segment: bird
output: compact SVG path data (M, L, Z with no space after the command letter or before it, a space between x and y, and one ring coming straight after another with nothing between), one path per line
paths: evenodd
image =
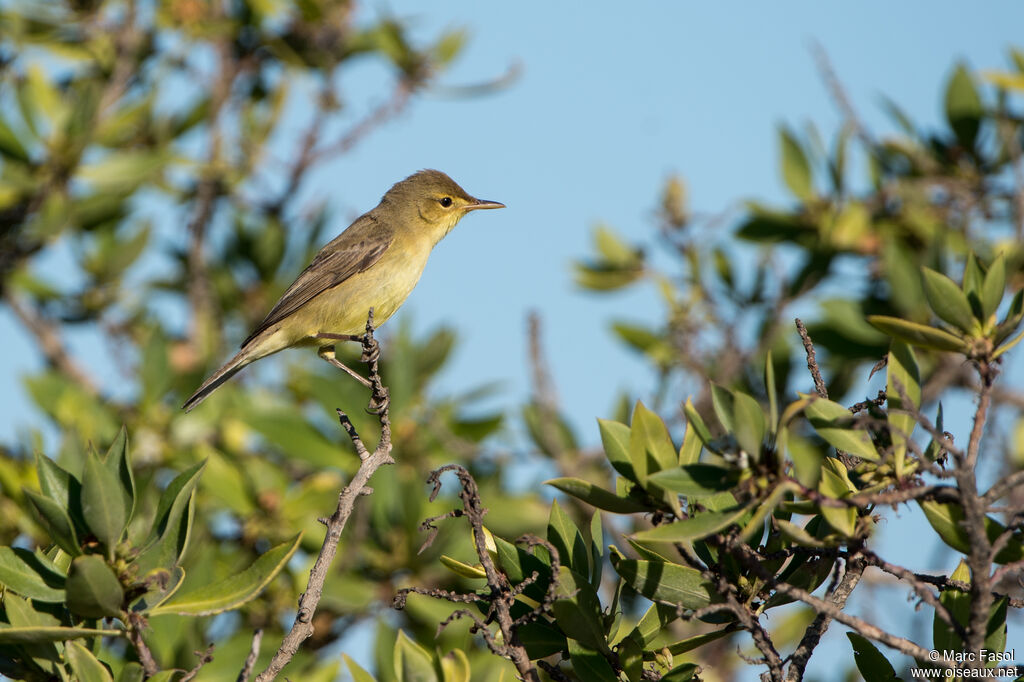
M339 340L353 338L362 331L371 308L378 327L395 313L417 284L432 250L466 214L474 210L505 208L501 202L475 199L442 171L427 169L415 173L393 185L384 195L377 206L357 219L339 235L323 247L241 345L239 352L205 380L182 407L188 413L221 385L249 364L289 347L315 346L322 357L333 361L333 345Z

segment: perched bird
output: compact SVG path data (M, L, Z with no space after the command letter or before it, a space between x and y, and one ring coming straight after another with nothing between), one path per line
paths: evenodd
M323 355L332 353L335 341L363 332L370 307L378 326L395 313L418 282L432 248L469 212L474 210L504 208L502 203L473 198L447 175L437 170L423 170L395 184L383 197L376 207L355 220L344 232L324 246L242 345L239 352L205 381L182 407L189 412L218 387L248 364L286 348L296 346L317 346Z

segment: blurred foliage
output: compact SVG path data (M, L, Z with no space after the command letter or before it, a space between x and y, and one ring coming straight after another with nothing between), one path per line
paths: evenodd
M514 584L537 571L515 608L536 609L554 575L543 547L524 550L509 541L528 531L547 538L561 558L556 599L520 633L526 648L571 679L730 680L753 650L734 601L757 617L773 611L771 635L781 650L796 647L810 614L772 581L812 591L827 581L838 555L871 540L881 505L852 506L836 501L926 484L946 455L946 442L915 433L918 409L942 417L934 402L954 389L978 390L971 364L997 366L1020 337L1024 218L1022 179L1024 56L1014 51L1011 70L979 76L957 64L943 93L948 125L924 132L888 102L897 133L879 138L848 112L847 123L827 145L814 128L779 130L780 177L794 198L789 206L743 205L734 233L690 209L682 179L666 182L658 209L659 258L606 225L595 231L595 255L575 268L581 287L603 293L651 282L665 304L665 320L614 319L613 333L648 360L660 379L645 403L629 398L599 428L603 452L588 450L543 387L521 413L531 458L566 497L551 505L501 475L504 416L479 409L487 387L441 397L431 385L456 343L449 328L417 338L396 324L383 351L397 465L380 470L347 529L315 621L316 632L285 672L293 679L424 680L514 679L512 664L491 655L463 620L438 630L455 606L415 594L401 613L388 608L395 591L407 585L469 593L482 587L470 534L443 530L425 550L419 523L452 507L452 497L425 500L425 473L454 460L466 464L479 484L498 563ZM432 86L466 41L461 30L415 40L405 22L386 16L365 20L354 3L338 0L25 2L0 7L0 295L34 339L48 367L25 378L25 388L60 441L44 456L42 430L0 446L0 581L3 586L0 673L30 679L142 679L137 649L119 635L141 632L166 680L197 665L194 653L214 641L217 655L198 671L199 680L234 679L257 627L266 631L258 671L281 638L322 537L320 524L356 464L334 411L366 400L361 387L299 352L279 357L279 379L253 374L228 384L191 416L179 413L180 402L264 313L340 221L301 191L312 170L354 146ZM338 83L362 59L390 69L376 109L350 101ZM810 386L790 317L806 310L832 401L796 390ZM998 467L1007 474L1024 467L1023 395L1002 387L993 397L1016 425ZM949 501L923 500L920 506L943 543L964 553L963 509ZM892 664L870 641L851 636L850 667L875 680L894 676ZM96 333L118 369L101 377L66 341L76 329ZM887 396L851 412L841 401L863 386L869 366L884 358ZM1020 561L1019 519L985 516L985 533L1006 538L994 561ZM374 627L373 676L339 651ZM992 649L1006 644L1007 606L1002 599L991 610ZM956 630L937 618L933 641L959 647ZM356 413L352 420L367 442L377 435L375 419ZM962 595L946 590L942 603L960 619ZM764 558L757 570L742 561L744 547ZM90 444L115 444L101 457ZM219 585L240 585L230 600ZM725 248L735 233L747 246Z

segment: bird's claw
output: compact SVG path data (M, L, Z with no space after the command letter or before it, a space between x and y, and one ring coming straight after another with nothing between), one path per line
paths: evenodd
M380 349L379 345L375 339L370 339L369 343L364 342L364 349L360 360L365 363L370 363L377 362L380 356Z
M379 416L388 410L390 403L390 398L388 390L382 386L379 394L375 392L371 398L366 411L369 414Z

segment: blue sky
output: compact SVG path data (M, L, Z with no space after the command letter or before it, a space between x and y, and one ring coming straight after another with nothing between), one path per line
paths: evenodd
M881 133L891 129L879 106L881 93L894 98L919 124L938 124L942 119L942 88L955 58L964 58L975 70L1005 67L1007 47L1021 42L1024 8L1020 3L891 2L817 3L774 2L494 3L470 2L421 3L394 0L366 3L361 12L368 18L388 13L408 18L425 37L443 28L466 27L472 39L443 84L455 86L490 80L517 63L521 76L508 89L467 101L426 94L396 121L374 133L351 153L321 169L303 192L332 201L339 230L354 216L372 207L390 184L423 167L444 169L474 195L507 203L506 210L471 215L437 248L417 289L389 327L404 318L420 331L445 322L459 329L459 349L439 388L453 394L494 379L503 383L496 405L512 407L528 394L525 314L536 309L544 321L544 339L560 398L585 443L598 442L594 418L607 415L620 388L641 394L653 385L644 365L606 331L611 316L656 323L661 313L656 298L645 290L601 298L578 291L572 283L571 261L588 253L592 227L600 220L634 239L652 241L652 214L662 182L673 172L684 177L695 212L714 215L749 197L780 203L788 200L777 169L775 126L814 121L827 139L841 120L818 74L809 45L822 44L864 120ZM0 439L42 420L29 404L19 377L41 364L29 341L5 309L0 311L0 330L6 351L0 361L0 383L11 388L0 399ZM340 126L380 100L386 71L368 61L341 80L353 109L342 114ZM89 334L70 348L88 366Z

